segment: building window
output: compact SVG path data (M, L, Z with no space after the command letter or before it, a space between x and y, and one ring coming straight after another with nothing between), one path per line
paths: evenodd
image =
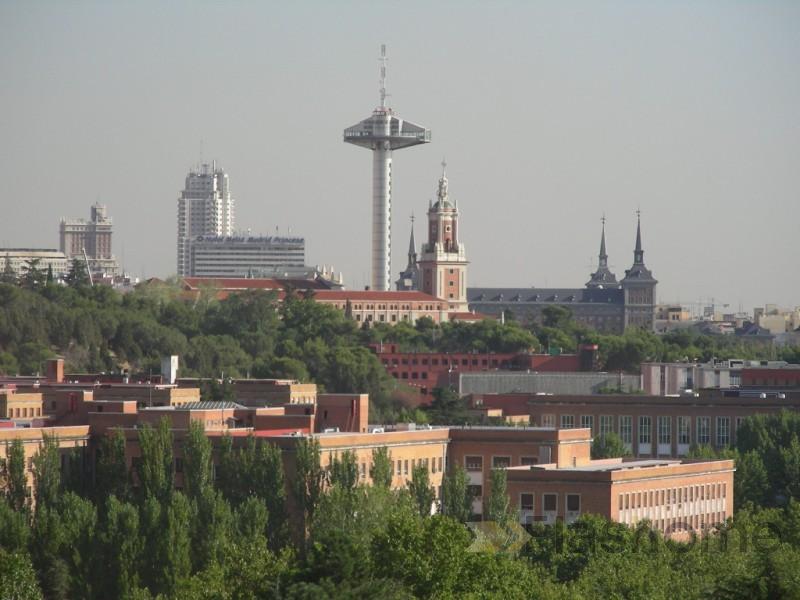
M697 417L697 426L696 430L697 439L696 441L698 445L706 445L710 444L710 417Z
M496 469L501 468L507 468L511 466L511 456L494 456L492 459L492 467Z
M404 475L408 475L409 471L409 462L406 458L406 460L404 460Z
M483 471L483 456L465 456L465 467L467 471Z
M678 443L684 445L688 445L691 443L690 428L690 417L682 416L684 417L677 417L678 435Z
M632 444L632 416L619 416L619 431L621 439L624 443L628 444Z
M533 456L523 456L521 457L520 458L520 463L522 466L526 466L535 465L538 463L538 458Z
M609 433L613 432L613 416L609 415L600 415L600 427L599 432L602 437Z
M527 511L534 511L534 494L530 493L521 493L520 496L520 510Z
M542 427L546 427L555 428L555 415L551 414L544 414L541 418L542 423Z
M562 429L567 429L574 428L574 415L561 415L560 421L562 425L560 425Z
M647 416L639 416L639 430L638 434L639 440L639 444L652 444L651 433L651 428L652 426L651 417Z
M716 446L722 448L730 445L730 417L716 417Z
M667 416L660 416L657 418L658 438L658 444L663 445L667 445L672 443L671 432L671 418Z
M566 508L567 512L580 512L580 494L566 494Z
M556 512L557 508L557 494L543 494L542 498L543 512Z
M593 429L593 424L594 420L593 415L581 415L580 419L581 423L581 428L587 428L591 430Z

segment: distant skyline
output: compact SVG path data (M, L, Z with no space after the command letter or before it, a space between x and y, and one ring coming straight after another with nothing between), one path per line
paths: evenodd
M610 267L619 280L633 261L637 209L641 209L645 262L659 281L658 301L728 303L733 311L769 303L800 306L798 211L800 207L800 2L679 2L306 3L48 3L0 2L0 179L4 184L0 246L57 248L60 217L84 217L93 202L105 203L114 222L114 253L133 274L164 277L175 273L177 200L190 167L214 160L229 173L238 229L267 234L288 232L305 237L309 264L332 264L352 290L368 285L370 269L371 163L369 154L342 142L342 129L365 118L378 103L378 55L381 42L387 44L389 106L432 130L432 143L395 155L393 169L392 281L405 266L411 213L415 213L417 243L425 238L425 214L446 156L451 197L458 199L470 286L582 286L596 266L603 213Z

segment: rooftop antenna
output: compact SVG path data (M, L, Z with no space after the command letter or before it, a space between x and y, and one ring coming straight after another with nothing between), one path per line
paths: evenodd
M380 92L381 107L386 108L386 99L388 95L386 89L386 67L387 63L386 50L386 44L381 44L381 55L379 59L380 69L380 78L379 82L380 86L379 90Z

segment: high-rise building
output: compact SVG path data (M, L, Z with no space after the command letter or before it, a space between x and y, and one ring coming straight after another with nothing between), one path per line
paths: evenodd
M373 151L372 233L371 286L374 291L389 291L392 274L391 265L391 208L392 186L392 151L424 143L430 142L430 130L403 119L396 115L392 109L386 106L387 95L385 85L386 67L385 44L381 54L380 104L368 119L344 130L344 141Z
M64 253L69 261L76 259L81 261L88 260L89 267L93 273L99 273L113 276L117 274L119 268L116 260L112 252L112 220L107 214L107 206L95 202L90 208L90 220L62 218L59 229L60 239L60 251Z
M449 199L448 182L445 171L446 163L442 162L443 170L437 189L437 201L429 206L428 215L428 241L423 246L418 262L421 275L421 291L435 297L447 300L454 309L461 311L467 311L467 298L466 273L468 262L465 255L465 248L458 238L458 203Z
M229 236L233 235L234 219L234 201L230 193L228 176L222 168L217 168L215 163L203 164L197 169L191 170L186 178L185 187L178 200L177 255L177 274L186 277L191 271L191 261L190 242L199 236Z

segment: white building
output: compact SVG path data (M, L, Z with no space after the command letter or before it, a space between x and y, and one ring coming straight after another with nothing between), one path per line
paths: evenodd
M193 277L239 278L258 278L282 276L304 272L308 269L305 265L305 243L303 237L235 237L199 236L190 242L190 263L187 275Z
M69 271L70 264L65 253L54 249L0 248L0 272L10 268L16 277L22 277L26 272L26 267L34 261L38 261L35 268L45 272L51 267L55 280L64 277Z
M191 271L191 261L190 242L199 236L229 236L233 235L234 219L234 201L231 196L228 175L214 163L212 165L204 164L198 169L190 171L186 178L185 187L178 200L177 257L177 274L186 277Z

